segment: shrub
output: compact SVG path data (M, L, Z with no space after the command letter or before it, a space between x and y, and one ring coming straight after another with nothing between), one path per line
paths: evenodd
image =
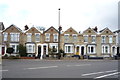
M10 54L13 53L14 49L12 47L8 47L10 48L7 48L6 52Z
M18 56L11 56L7 58L9 59L19 59L21 58L17 55Z
M19 45L18 46L18 51L20 56L22 57L26 57L27 56L26 51L26 47L21 44Z

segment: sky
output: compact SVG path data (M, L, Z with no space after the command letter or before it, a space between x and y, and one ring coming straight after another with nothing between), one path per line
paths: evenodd
M68 29L70 27L74 28L77 31L83 31L90 27L93 28L96 26L98 27L98 30L100 30L107 27L111 30L113 31L117 30L118 26L118 4L119 0L0 0L0 22L3 22L5 26L5 27L9 27L12 23L13 24L22 29L24 29L24 26L27 25L30 27L35 26L41 26L46 28L47 29L51 26L56 27L54 28L58 29L58 8L61 8L60 13L60 25L62 26L62 30L64 31Z

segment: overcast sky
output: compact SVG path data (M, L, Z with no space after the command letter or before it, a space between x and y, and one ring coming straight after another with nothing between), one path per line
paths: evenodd
M57 30L58 26L58 8L61 8L61 26L62 26L64 31L70 27L72 27L76 30L78 31L82 31L88 28L89 27L94 28L92 27L98 26L98 30L100 30L106 27L107 27L114 31L115 30L118 28L118 1L120 0L0 0L0 22L3 22L6 28L12 24L14 24L22 29L24 29L24 27L26 24L30 27L33 25L38 26L42 26L46 28L46 29L50 27L50 26L54 26Z

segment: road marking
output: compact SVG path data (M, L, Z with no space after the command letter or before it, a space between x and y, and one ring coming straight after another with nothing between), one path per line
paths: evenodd
M39 69L50 68L54 68L59 66L48 66L46 67L40 67L28 68L25 69Z
M0 72L5 71L9 71L7 70L0 70Z
M87 76L96 74L107 73L112 72L116 72L118 70L112 70L110 71L104 71L91 73L83 74L80 76Z
M92 65L90 64L83 64L81 65L66 65L67 67L76 66L83 66Z
M96 79L102 78L114 75L119 74L120 72L116 72L114 73L108 74L100 76L95 78Z

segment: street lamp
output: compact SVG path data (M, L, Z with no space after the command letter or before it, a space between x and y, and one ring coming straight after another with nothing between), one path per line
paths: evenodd
M61 56L60 49L60 33L62 29L62 27L60 25L60 8L57 10L59 10L58 15L59 13L58 18L58 25L59 29L58 27L58 34L59 32L58 37L58 58L59 60Z

